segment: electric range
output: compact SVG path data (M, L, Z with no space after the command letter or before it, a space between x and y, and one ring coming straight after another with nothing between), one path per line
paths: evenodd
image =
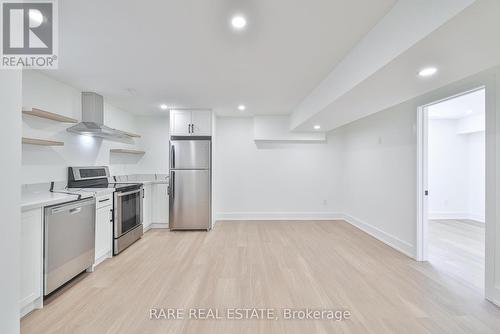
M142 183L123 183L115 182L110 176L108 166L101 166L99 167L68 167L68 188L74 188L90 190L93 189L114 189L113 204L113 253L115 256L143 236L143 202L144 192Z

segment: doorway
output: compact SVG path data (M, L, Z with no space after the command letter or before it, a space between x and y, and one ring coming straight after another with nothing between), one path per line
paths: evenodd
M437 101L419 108L419 114L421 126L421 170L419 184L424 195L419 206L422 227L419 260L427 261L441 273L450 276L465 285L484 294L485 270L485 169L485 120L486 104L485 87L475 89Z

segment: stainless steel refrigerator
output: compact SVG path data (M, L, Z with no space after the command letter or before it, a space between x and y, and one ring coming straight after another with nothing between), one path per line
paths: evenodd
M169 225L171 230L210 230L211 226L211 137L177 137L173 136L170 141L170 171L169 194Z

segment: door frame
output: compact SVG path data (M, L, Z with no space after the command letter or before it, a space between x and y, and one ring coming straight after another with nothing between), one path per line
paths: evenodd
M416 245L416 261L427 261L427 237L426 239L428 222L428 196L424 195L427 188L428 168L427 164L428 142L428 116L427 105L418 106L417 111L417 222Z
M497 119L497 109L499 102L496 97L500 95L500 86L497 85L495 73L500 73L500 68L496 68L492 72L488 71L460 82L438 90L426 96L417 106L417 164L416 168L417 172L416 199L417 203L416 222L416 235L415 260L420 261L427 261L425 234L427 230L427 198L424 193L427 188L427 161L428 144L427 140L428 130L426 107L439 102L481 89L485 89L486 102L485 107L486 121L485 128L486 150L485 154L486 164L485 235L485 276L484 295L486 299L500 306L500 289L495 283L500 272L494 268L500 264L500 252L496 245L496 241L500 234L497 228L498 220L497 204L499 200L497 192L500 183L496 169L500 161L497 151L497 146L500 142L497 138L497 129L500 125L500 119Z
M486 91L487 87L483 84L474 88L450 95L422 105L417 108L417 224L416 261L428 261L427 241L428 219L428 138L429 134L428 127L429 122L428 107L439 103L457 98L483 89Z

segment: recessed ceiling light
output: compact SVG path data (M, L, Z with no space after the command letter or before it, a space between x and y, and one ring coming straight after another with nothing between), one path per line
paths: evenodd
M466 115L470 115L474 112L471 110L466 110L465 114L466 112Z
M246 108L246 106L241 104L242 105L238 105L238 107L237 107L239 111L244 111Z
M163 110L167 110L168 108L169 107L165 104L161 104L163 105L160 105L160 108Z
M316 130L320 130L321 128L321 126L319 125L314 125L314 129Z
M231 19L231 23L234 29L238 30L242 30L247 24L246 18L240 15L236 15Z
M437 70L437 68L433 67L428 67L419 71L418 75L422 77L428 77L433 75L436 74Z

